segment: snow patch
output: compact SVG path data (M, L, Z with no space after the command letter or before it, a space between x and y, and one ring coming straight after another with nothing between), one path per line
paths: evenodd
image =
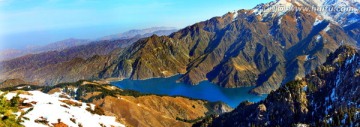
M305 57L305 61L313 60L317 57L315 56L311 57L310 55L306 55Z
M347 66L353 62L355 58L355 55L352 55L353 56L349 59L347 61L346 59L345 66Z
M261 4L253 8L253 12L257 15L261 15L263 17L271 16L272 17L278 16L278 17L283 15L287 12L292 9L293 5L290 0L276 0L278 1L268 3L266 4Z
M342 118L341 122L344 126L346 122L346 119L349 117L347 116L349 115L345 114L343 120Z
M330 24L322 31L329 32L327 31L331 30Z
M326 1L322 0L312 0L316 6L320 6L324 4L323 3Z
M338 86L341 82L341 67L336 77L336 82L335 83L337 84L335 84L337 88Z
M278 21L278 25L281 25L282 21L282 16Z
M331 101L335 102L333 101L337 100L336 93L335 87L334 89L333 87L332 92L330 96Z
M235 11L233 13L233 21L235 21L237 19L238 13L239 12Z
M322 20L321 20L317 18L316 18L314 23L313 26L316 26L322 22L324 21Z
M33 110L23 116L29 118L29 120L24 120L21 124L28 126L33 126L40 127L46 125L40 124L35 122L36 119L43 118L50 122L49 124L58 122L58 119L61 119L61 121L69 126L78 126L78 124L82 124L84 126L91 126L93 127L100 126L101 123L107 127L115 126L116 127L125 127L125 126L117 122L115 117L109 116L104 116L90 113L85 108L89 108L86 103L84 103L74 100L69 100L77 103L81 103L81 106L72 106L65 103L61 102L61 100L68 100L58 96L63 93L56 93L51 95L43 93L39 91L28 91L32 95L28 95L20 94L19 97L26 99L24 103L36 102L36 104L33 104ZM17 95L15 93L9 93L5 96L9 99ZM71 118L76 120L76 124L70 120ZM22 110L26 111L31 108L25 108ZM94 104L90 108L94 109Z
M322 37L321 35L317 35L316 37L316 41L319 42Z
M307 85L303 87L303 91L307 91L308 90L308 86Z
M305 61L308 61L309 59L309 55L306 55L305 57Z

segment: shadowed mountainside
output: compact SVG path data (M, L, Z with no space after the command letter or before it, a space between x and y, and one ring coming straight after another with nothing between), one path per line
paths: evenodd
M239 105L234 111L224 114L217 118L213 117L196 124L195 126L212 126L216 127L241 126L246 126L250 125L255 126L291 126L303 124L314 126L359 126L360 122L359 108L360 99L359 84L360 80L359 76L360 60L360 54L358 50L349 46L342 46L337 50L330 54L328 58L324 64L318 67L304 78L300 80L290 82L276 90L270 93L266 99L258 103L244 102Z

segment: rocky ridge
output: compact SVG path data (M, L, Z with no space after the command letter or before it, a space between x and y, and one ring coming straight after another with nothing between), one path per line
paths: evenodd
M341 46L340 48L330 55L325 63L318 67L304 78L300 80L290 82L276 90L270 93L266 99L258 103L244 102L239 105L235 110L230 113L227 113L217 118L210 118L199 123L195 126L214 126L218 127L225 126L290 126L298 125L317 126L360 126L360 98L359 100L360 93L358 90L360 86L358 85L360 80L359 76L360 60L360 55L359 50L349 46Z

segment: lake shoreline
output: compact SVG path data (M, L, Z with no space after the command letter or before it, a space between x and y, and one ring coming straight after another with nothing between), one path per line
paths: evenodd
M258 95L250 94L249 91L255 87L228 88L224 88L207 81L200 82L198 85L191 85L182 83L178 83L177 80L181 75L181 74L166 78L152 78L144 80L139 80L123 79L120 81L112 81L109 83L122 89L132 90L137 91L141 93L148 94L152 94L166 96L175 96L204 100L211 102L215 102L219 101L229 105L233 108L236 108L238 104L244 101L258 102L266 98L266 95Z

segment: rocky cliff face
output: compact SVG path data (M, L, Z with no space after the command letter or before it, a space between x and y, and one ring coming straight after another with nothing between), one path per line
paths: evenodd
M261 94L267 93L292 80L303 77L313 69L325 62L327 54L336 50L341 44L357 45L359 29L350 26L356 26L357 21L352 24L341 22L331 14L308 10L270 10L277 6L294 7L316 5L329 5L330 0L319 3L315 1L305 0L294 2L283 0L279 0L269 3L261 4L250 10L240 10L228 13L220 17L215 17L203 22L198 23L180 30L168 36L152 36L138 41L122 50L117 50L108 55L85 60L71 59L54 63L48 66L41 64L35 70L33 66L25 70L22 66L27 64L17 60L3 63L3 74L2 79L21 78L32 81L36 80L40 84L52 85L59 82L74 81L81 79L96 79L119 78L144 79L156 77L167 77L178 74L183 74L179 81L190 84L197 84L204 80L208 80L218 85L229 88L248 86L257 86L251 92ZM355 6L357 2L350 2L345 5ZM340 18L344 20L349 20L354 18ZM34 59L25 59L31 63ZM335 15L345 15L345 13Z
M358 50L352 47L346 46L342 46L329 56L325 63L317 68L304 78L300 80L294 81L280 87L278 90L271 92L265 100L257 103L245 102L241 103L235 110L230 113L225 114L217 118L205 120L201 123L197 124L197 126L248 126L252 125L259 126L290 126L300 124L306 124L312 126L359 126L360 122L360 99L359 84L360 80L359 76L360 60L360 54Z

